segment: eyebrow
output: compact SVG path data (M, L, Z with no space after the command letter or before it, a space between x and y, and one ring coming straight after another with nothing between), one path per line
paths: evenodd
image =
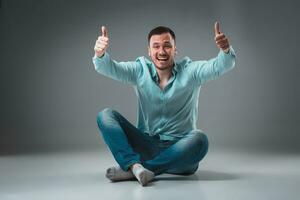
M164 44L173 44L169 41L165 41L165 42L162 43ZM156 45L161 43L160 42L153 42L152 45Z

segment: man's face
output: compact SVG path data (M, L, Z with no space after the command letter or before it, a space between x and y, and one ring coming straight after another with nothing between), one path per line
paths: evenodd
M172 68L174 64L174 58L176 53L176 49L175 42L170 33L162 33L164 34L156 35L152 35L149 42L148 51L149 55L151 58L156 67L157 68L161 70L166 70Z

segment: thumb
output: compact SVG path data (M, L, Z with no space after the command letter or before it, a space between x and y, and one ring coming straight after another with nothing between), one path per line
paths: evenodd
M218 21L216 21L214 27L215 35L221 34L220 33L220 25Z
M108 37L108 32L106 27L104 26L101 27L102 35L102 36L107 37Z

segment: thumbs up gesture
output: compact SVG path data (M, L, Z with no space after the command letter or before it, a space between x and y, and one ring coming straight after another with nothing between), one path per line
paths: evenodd
M229 42L227 38L220 30L220 26L219 22L215 22L214 30L215 34L215 39L214 37L217 46L219 46L217 47L221 49L226 53L230 52L229 51Z
M96 56L98 57L102 57L108 47L109 42L108 33L108 32L105 26L102 26L101 29L102 35L98 37L98 39L96 41L94 49L95 53Z

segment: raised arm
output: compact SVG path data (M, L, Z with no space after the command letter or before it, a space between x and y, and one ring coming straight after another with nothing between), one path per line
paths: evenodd
M109 43L108 32L106 27L102 26L101 29L102 35L98 37L97 41L96 41L94 49L95 53L93 60L94 65L97 72L102 74L115 80L123 82L123 83L136 84L138 78L142 71L142 67L141 63L137 61L133 62L118 62L112 59L106 51L107 47L108 49Z
M198 84L202 84L210 80L215 79L220 76L234 67L235 63L235 54L233 48L231 47L227 38L220 30L220 27L219 22L216 22L214 27L215 39L214 37L217 47L221 49L218 55L218 56L214 58L207 61L198 61L190 62L187 67L188 71Z

